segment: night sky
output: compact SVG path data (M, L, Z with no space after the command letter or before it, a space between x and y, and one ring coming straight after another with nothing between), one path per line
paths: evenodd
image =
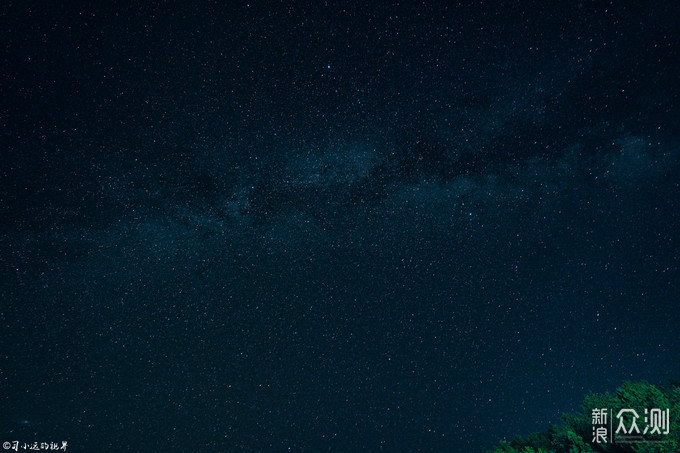
M625 379L663 384L680 374L680 5L674 1L626 3L554 2L269 2L254 0L249 3L211 2L63 3L1 2L0 25L0 441L69 441L69 451L481 451L515 435L544 430L578 407L586 393L612 391Z

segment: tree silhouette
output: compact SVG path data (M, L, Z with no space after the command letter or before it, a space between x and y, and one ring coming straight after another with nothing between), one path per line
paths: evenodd
M503 442L487 453L588 453L592 452L613 453L625 452L644 453L671 453L680 451L680 381L672 380L667 387L658 387L645 382L625 382L612 394L588 394L577 413L563 415L561 425L550 426L547 432L529 434L525 437L519 437L509 442ZM654 408L669 409L668 434L644 434L644 442L634 443L623 443L614 438L614 442L601 443L593 442L593 409L607 409L608 418L616 416L621 409L634 409L640 416L639 427L642 432L645 426L645 409L650 410ZM612 422L612 430L616 432L619 421L615 417Z

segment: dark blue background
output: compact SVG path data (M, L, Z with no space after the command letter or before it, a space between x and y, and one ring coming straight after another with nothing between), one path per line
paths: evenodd
M2 137L0 208L0 441L69 441L69 451L480 451L505 438L546 428L577 407L586 393L610 391L627 379L663 384L679 375L679 208L678 5L672 1L634 7L619 3L485 2L386 2L368 6L353 2L251 2L230 7L214 2L62 5L7 1L0 8L0 122Z

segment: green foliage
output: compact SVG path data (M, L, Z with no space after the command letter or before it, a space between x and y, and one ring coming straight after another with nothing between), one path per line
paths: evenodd
M547 432L530 434L525 437L518 437L510 442L503 442L487 453L623 453L627 452L640 453L671 453L680 451L680 381L673 379L668 387L658 387L645 382L625 382L612 394L588 394L578 412L574 414L565 414L562 418L562 425L550 426ZM664 441L664 443L628 443L600 444L592 442L593 438L592 410L605 408L610 410L608 417L614 424L613 428L615 432L618 419L614 418L619 410L626 408L635 409L643 420L646 409L659 408L664 410L668 407L670 414L670 431L668 435L645 435L646 440Z

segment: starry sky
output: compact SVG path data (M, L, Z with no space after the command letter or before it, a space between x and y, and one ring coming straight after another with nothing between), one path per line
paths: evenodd
M680 376L680 106L678 2L597 2L263 1L244 2L89 2L84 5L9 1L0 5L0 441L69 441L69 451L480 451L504 439L544 429L578 407L586 393L612 391L625 379L663 384Z

